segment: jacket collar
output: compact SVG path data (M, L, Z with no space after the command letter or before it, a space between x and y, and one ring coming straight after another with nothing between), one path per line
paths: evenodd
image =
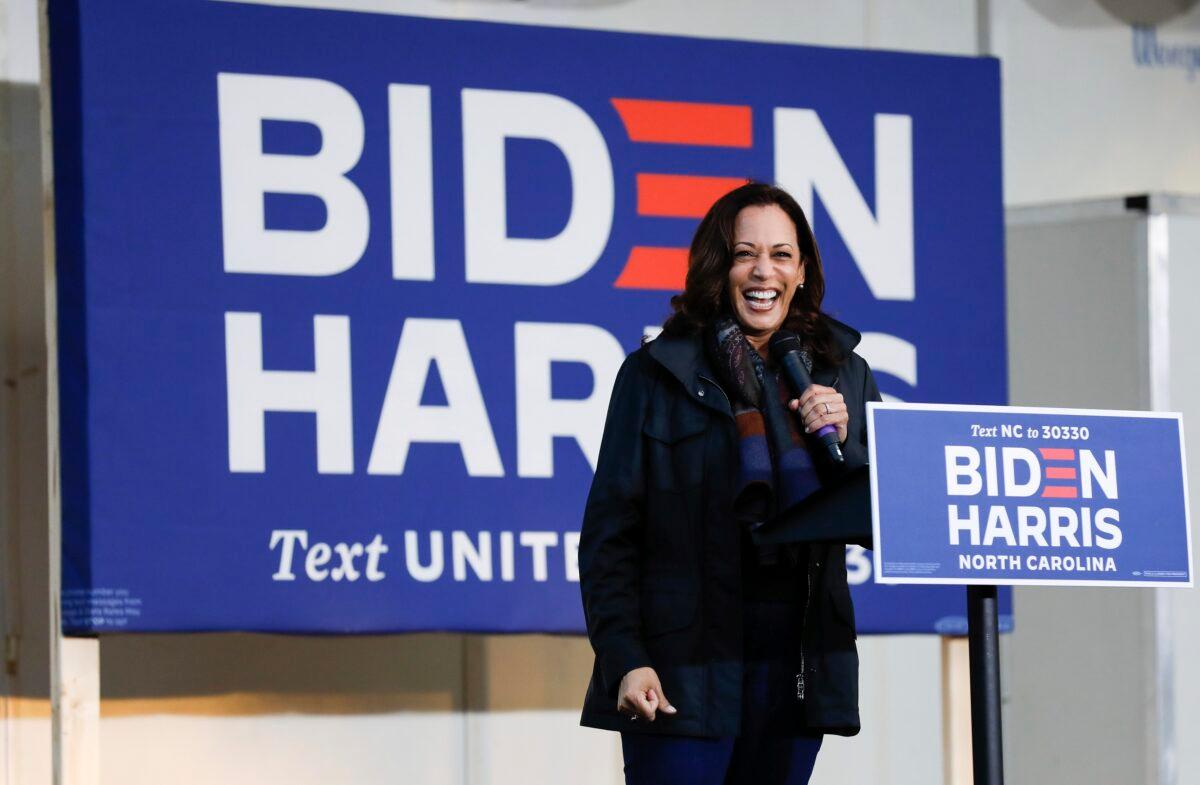
M846 324L826 314L825 318L831 330L832 335L842 351L843 355L848 356L858 345L861 341L862 336L858 331Z
M647 349L650 355L682 383L689 395L702 404L721 412L731 414L731 408L727 397L716 380L716 375L709 364L703 347L701 334L677 336L663 333L648 344ZM833 338L847 357L861 341L861 334L855 329L836 319L826 316ZM819 384L830 385L837 379L837 368L818 366L813 370L813 381Z
M673 335L662 333L647 345L647 351L656 361L677 378L691 397L704 405L732 416L732 409L727 396L716 381L716 376L704 352L702 335L698 333L690 335Z

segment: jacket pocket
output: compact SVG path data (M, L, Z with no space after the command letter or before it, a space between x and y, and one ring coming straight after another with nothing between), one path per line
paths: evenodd
M677 490L700 484L703 476L705 435L709 425L709 418L705 408L686 399L669 399L660 405L654 406L646 419L642 429L646 440L647 481L651 487L669 490Z
M708 424L708 415L704 409L688 400L682 399L669 406L653 406L647 417L642 431L652 439L668 445L674 444L704 431Z

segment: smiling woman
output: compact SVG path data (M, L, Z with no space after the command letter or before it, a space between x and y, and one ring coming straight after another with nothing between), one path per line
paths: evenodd
M797 288L804 286L804 269L798 258L795 226L785 212L776 205L756 205L741 209L734 222L733 261L729 269L728 284L736 317L745 335L760 352L766 338L781 325Z
M673 311L660 336L629 356L617 376L581 534L578 563L585 615L596 661L581 720L584 725L621 731L627 783L720 783L807 783L824 733L854 735L859 728L854 617L847 584L844 542L759 547L749 531L795 505L822 485L866 463L865 401L880 399L869 368L855 352L859 334L820 311L825 287L820 258L808 220L792 197L775 186L749 182L718 199L700 223L690 248L685 290L671 300ZM767 349L770 338L784 330L797 336L814 383L792 400ZM809 451L809 433L834 425L846 461L839 466L823 463L820 450Z
M781 328L800 334L816 360L835 365L840 354L830 326L834 321L820 310L825 291L823 267L815 238L803 210L785 190L759 183L751 183L732 191L714 203L696 230L689 252L689 266L684 291L671 299L674 312L664 325L664 332L680 336L696 333L722 313L733 311L749 341L762 353L771 334ZM752 307L746 300L764 295L749 292L766 289L778 292L768 308Z

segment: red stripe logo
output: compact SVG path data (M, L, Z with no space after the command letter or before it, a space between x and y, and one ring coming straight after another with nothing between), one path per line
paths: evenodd
M639 173L636 180L637 192L637 214L645 216L695 218L701 218L718 198L748 182L741 178L713 177L686 175Z
M613 98L612 102L632 142L750 149L752 142L752 115L750 106ZM684 174L639 172L636 176L637 211L638 216L700 219L717 199L745 183L745 179ZM645 289L678 291L684 288L688 262L688 249L684 247L655 247L638 245L633 247L623 269L613 285L618 288Z
M750 148L752 143L752 120L750 106L616 98L610 100L621 119L632 142Z
M1042 498L1078 498L1078 488L1076 484L1045 484L1041 494ZM1045 462L1075 462L1075 449L1066 448L1039 448L1039 452ZM1044 466L1044 477L1048 480L1077 480L1077 471L1073 466Z

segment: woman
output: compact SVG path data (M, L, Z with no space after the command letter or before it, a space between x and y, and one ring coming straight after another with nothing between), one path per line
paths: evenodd
M621 732L627 783L806 783L824 733L854 735L859 729L854 618L846 577L843 542L769 548L752 543L748 530L805 497L839 471L809 452L811 434L827 425L835 426L848 470L866 464L865 401L880 399L868 365L852 351L861 336L820 310L825 287L819 253L807 219L791 195L769 184L749 183L718 199L701 222L691 245L685 291L671 299L673 311L660 336L629 356L617 375L581 533L579 563L587 630L597 656L580 724ZM781 328L799 336L812 363L813 384L796 400L786 393L770 359L767 342Z

